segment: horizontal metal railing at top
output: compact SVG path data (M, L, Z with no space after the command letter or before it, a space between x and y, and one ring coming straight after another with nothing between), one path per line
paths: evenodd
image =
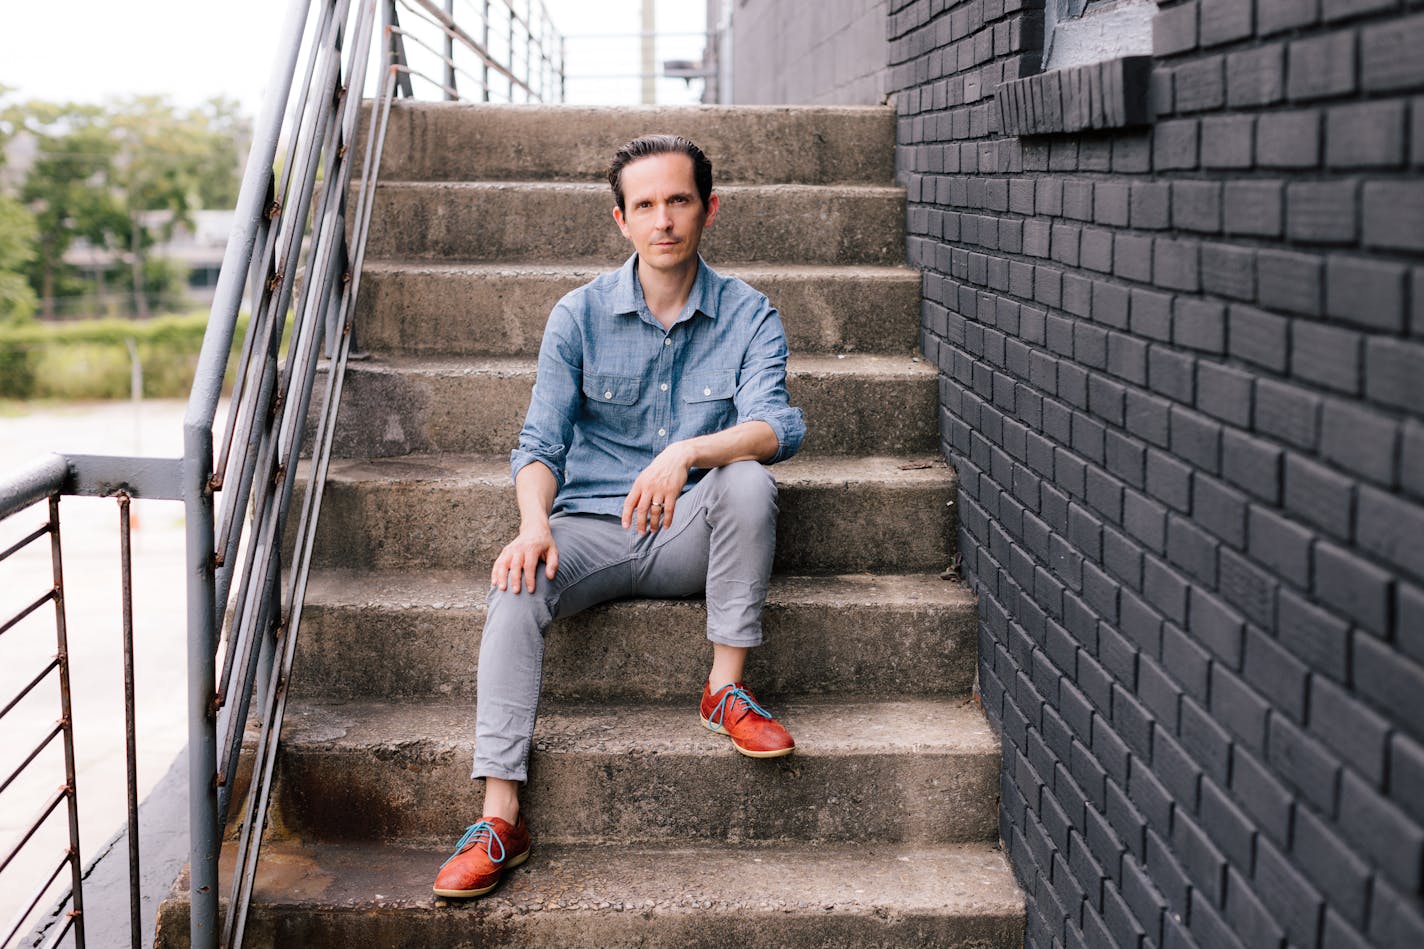
M446 100L473 99L480 101L541 102L564 100L564 40L555 28L543 0L399 0L384 0L388 27L387 62L397 69L397 89L407 97L414 96L413 78L420 78L435 86ZM421 68L421 61L439 65L439 79L432 68ZM467 90L472 86L474 94L461 95L462 78ZM405 25L401 23L400 8L406 10Z
M193 947L240 946L244 938L318 517L353 330L352 319L391 103L397 95L413 96L419 79L447 100L473 89L476 100L543 101L562 98L562 43L538 0L378 0L303 0L293 0L279 34L269 94L258 120L183 426L183 458L56 457L0 486L0 520L39 500L50 499L51 521L25 542L51 537L55 552L55 584L29 612L56 603L59 655L43 675L57 674L67 695L62 586L59 568L58 498L69 493L182 499L185 510L187 595L190 935ZM219 855L250 717L260 725L223 929L219 932ZM66 928L83 945L83 897L76 829L55 879L68 865L73 882ZM361 152L359 184L354 182L364 89L372 56L378 58L377 90ZM61 720L68 772L58 802L77 805L68 705ZM304 445L310 448L306 486L294 523L288 525ZM231 374L226 371L244 297L252 313ZM221 394L232 386L225 422L216 426ZM121 557L127 579L129 558L125 532ZM137 826L128 835L136 867ZM372 42L383 17L385 42Z

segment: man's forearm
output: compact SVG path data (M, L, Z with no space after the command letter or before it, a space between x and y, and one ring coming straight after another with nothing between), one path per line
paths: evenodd
M764 462L776 455L779 445L777 437L770 424L758 419L736 425L722 431L681 441L669 447L679 449L688 468L708 469L722 467L738 461L749 460Z
M521 533L530 528L546 530L557 490L557 482L552 472L542 463L537 461L528 464L519 470L515 480L516 495L521 521Z

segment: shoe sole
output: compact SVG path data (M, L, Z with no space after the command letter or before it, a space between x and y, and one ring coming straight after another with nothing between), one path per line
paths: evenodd
M705 728L714 733L728 737L737 752L748 757L760 759L765 759L783 757L791 754L795 748L794 744L786 748L767 751L759 751L748 749L742 746L721 726L712 724L707 718L699 716L701 722Z
M435 896L454 898L469 898L481 896L487 894L496 888L504 878L504 872L494 882L486 887L468 890L460 890L433 888ZM529 849L521 854L510 858L503 867L505 871L511 870L519 866L526 861L529 855Z

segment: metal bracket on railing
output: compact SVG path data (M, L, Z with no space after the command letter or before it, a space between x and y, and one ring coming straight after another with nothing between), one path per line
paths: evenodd
M124 456L67 455L68 473L63 490L64 494L107 497L127 495L136 498L174 500L182 500L182 478L184 459Z

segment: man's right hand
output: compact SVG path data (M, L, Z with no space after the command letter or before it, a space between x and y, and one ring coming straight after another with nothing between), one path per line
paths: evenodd
M556 573L558 562L558 551L551 531L545 525L542 529L522 530L516 538L505 546L494 562L491 574L491 585L503 591L511 589L516 593L521 592L521 586L531 594L535 591L537 573L540 561L545 561L545 576L552 581Z

